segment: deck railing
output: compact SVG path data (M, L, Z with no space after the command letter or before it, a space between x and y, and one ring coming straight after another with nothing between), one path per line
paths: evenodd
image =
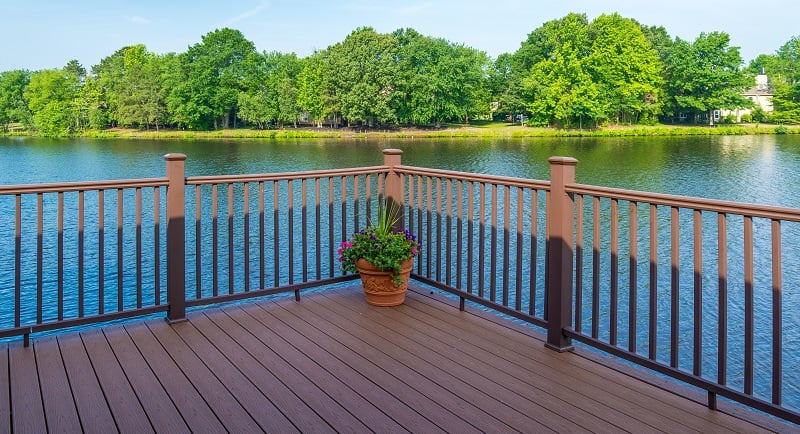
M0 291L4 299L0 311L0 336L24 335L26 340L30 333L157 312L166 310L164 285L162 281L163 261L163 203L167 179L151 179L13 186L0 186L0 254Z
M166 311L169 321L181 321L189 307L293 290L298 299L302 289L355 278L341 273L335 257L339 242L367 224L379 201L386 197L404 206L403 224L417 234L422 246L412 277L460 297L462 309L467 300L547 329L547 347L568 352L574 340L707 390L713 408L717 394L798 423L798 368L784 362L800 340L800 317L791 309L798 306L800 279L794 265L800 262L800 210L779 208L603 188L575 183L576 159L552 157L550 182L403 166L399 150L384 150L383 166L276 174L185 177L183 154L167 154L167 177L155 179L0 187L0 216L11 217L0 225L0 290L7 300L0 312L0 336L27 335L33 332ZM691 272L681 266L689 260Z
M410 227L419 233L423 248L414 274L417 279L461 297L461 307L467 299L547 329L547 346L563 352L571 349L572 339L708 391L708 405L715 409L719 395L800 424L800 377L797 354L800 337L800 269L800 210L606 188L575 183L576 159L551 157L551 182L545 182L399 166L394 169L403 176Z
M572 184L565 189L575 199L575 266L573 327L565 327L564 335L707 390L709 406L715 408L718 394L799 423L800 375L797 371L800 321L795 309L799 306L800 210L639 192ZM783 362L786 355L791 364Z
M23 335L26 344L31 333L167 311L170 322L184 319L186 308L294 290L298 298L300 289L354 279L340 272L335 253L340 241L367 224L375 200L383 195L386 166L306 172L252 175L185 177L185 154L169 154L165 178L0 187L0 291L6 298L0 310L0 337Z

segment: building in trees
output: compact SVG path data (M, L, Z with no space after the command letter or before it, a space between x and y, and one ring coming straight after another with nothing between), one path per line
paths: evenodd
M720 115L724 118L731 116L735 117L735 122L740 123L744 117L745 120L750 119L756 120L754 114L759 112L769 115L774 111L773 100L774 95L772 86L768 76L763 72L755 76L755 85L743 92L743 96L753 102L753 108L743 108L732 110L720 110Z

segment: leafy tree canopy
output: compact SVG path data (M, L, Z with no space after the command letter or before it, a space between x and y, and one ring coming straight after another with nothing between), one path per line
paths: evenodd
M693 42L671 37L664 27L644 25L615 13L588 20L585 14L571 13L535 28L513 53L503 53L493 60L480 50L405 28L384 35L369 27L356 28L343 40L302 59L293 53L258 52L238 29L214 29L181 53L155 54L140 44L123 47L87 70L75 59L59 70L0 72L0 131L19 121L35 134L60 135L107 127L217 129L245 125L261 128L296 126L302 120L317 125L375 127L404 125L439 126L448 121L468 122L476 118L528 119L531 124L570 128L591 128L609 123L630 124L685 119L708 123L716 110L753 107L741 94L763 69L770 76L775 112L770 115L756 111L758 121L800 122L800 38L792 38L772 54L762 54L743 69L738 47L730 47L730 37L722 32L701 33Z

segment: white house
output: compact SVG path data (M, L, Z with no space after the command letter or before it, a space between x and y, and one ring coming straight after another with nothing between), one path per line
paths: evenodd
M762 72L762 74L757 75L755 79L755 86L745 91L743 95L754 103L755 107L759 107L766 113L772 113L774 109L772 100L774 95L768 76ZM719 115L724 118L731 114L736 117L736 123L741 122L742 115L748 114L752 114L753 109L738 109L734 110L720 110ZM715 110L715 115L718 113ZM715 121L720 120L715 118Z

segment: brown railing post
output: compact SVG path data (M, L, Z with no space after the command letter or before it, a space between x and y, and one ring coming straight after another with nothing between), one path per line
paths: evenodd
M186 301L185 296L185 165L186 155L178 153L171 153L164 156L167 162L166 173L168 179L167 200L166 210L167 216L166 250L167 258L167 301L168 305L167 318L168 322L178 322L186 319L185 310Z
M574 183L577 160L569 157L552 157L548 160L551 166L551 178L550 203L547 209L547 222L550 230L548 248L548 272L546 294L546 307L548 327L546 346L560 352L572 350L571 339L563 334L563 329L570 326L572 310L573 240L574 221L573 210L574 200L572 195L566 192L565 186Z
M394 206L392 203L401 208L401 211L404 204L402 182L399 175L394 171L394 167L401 165L401 158L403 151L399 149L383 149L384 161L384 165L389 167L389 172L386 176L384 194L389 206ZM394 226L398 229L404 227L404 212L400 212L398 220Z

